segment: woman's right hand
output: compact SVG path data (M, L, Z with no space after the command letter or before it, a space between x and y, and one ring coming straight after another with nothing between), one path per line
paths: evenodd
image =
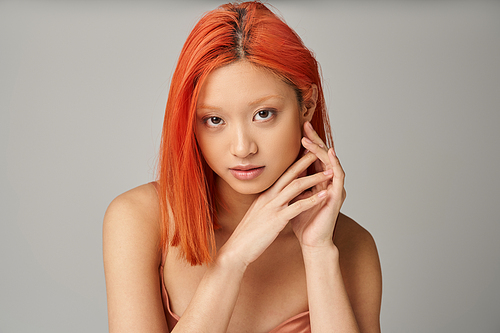
M332 178L331 170L303 177L299 177L318 157L310 151L289 167L273 185L259 196L252 204L224 246L220 249L218 257L229 259L232 264L239 265L243 269L258 258L271 244L291 219L319 204L325 199L327 194L326 189L304 199L292 201L303 192L316 185Z

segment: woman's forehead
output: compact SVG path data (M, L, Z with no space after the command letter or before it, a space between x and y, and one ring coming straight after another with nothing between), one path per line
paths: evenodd
M231 101L239 101L250 106L256 104L270 100L284 100L295 96L294 89L282 80L270 70L256 66L246 61L239 61L219 68L210 73L203 83L199 93L197 108L212 106L216 106Z

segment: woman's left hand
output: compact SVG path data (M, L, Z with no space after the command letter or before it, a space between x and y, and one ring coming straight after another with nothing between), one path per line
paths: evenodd
M327 149L325 144L315 131L310 123L306 122L304 125L304 137L302 141L303 146L311 153L316 155L318 159L314 164L315 172L325 171L329 171L333 173L333 178L323 183L318 184L309 191L304 192L295 199L301 199L306 198L322 190L327 189L327 197L322 204L316 206L302 213L291 220L293 230L299 241L302 247L314 248L332 244L333 240L333 234L337 218L341 207L346 197L346 192L344 188L344 179L345 175L343 170L333 148Z

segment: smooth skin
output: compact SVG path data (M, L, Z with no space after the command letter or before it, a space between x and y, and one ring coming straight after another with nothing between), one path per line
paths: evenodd
M218 210L218 223L223 227L216 231L217 254L212 264L192 267L181 259L177 247L169 248L164 265L164 281L169 294L172 311L182 317L171 332L267 332L299 313L309 310L312 332L380 332L381 273L376 246L370 234L351 219L339 212L345 198L344 173L333 148L327 149L309 122L314 112L317 93L313 92L311 100L299 105L292 88L269 72L241 61L215 70L202 87L198 103L196 133L200 148L207 162L217 174L216 185L225 205ZM160 237L158 200L154 187L147 184L120 195L110 204L104 219L103 240L110 332L169 332L162 305L158 273L161 257L158 247ZM264 168L262 174L251 180L239 180L231 174L230 169L245 163ZM316 174L305 175L306 169L314 163ZM302 145L308 152L298 157Z

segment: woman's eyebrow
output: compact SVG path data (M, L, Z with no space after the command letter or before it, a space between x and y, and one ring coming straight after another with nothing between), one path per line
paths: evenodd
M282 99L286 99L283 96L279 95L268 95L251 102L247 105L252 106L258 104L269 99L275 98Z
M279 95L269 95L265 96L255 100L248 103L249 106L253 106L253 105L261 103L269 99L275 98L283 100L285 99L283 96ZM221 108L219 107L209 105L205 104L199 104L201 105L197 105L196 109L198 110L202 109L215 110L221 110Z
M213 106L203 104L196 106L196 110L202 109L217 110L221 110L221 108Z

